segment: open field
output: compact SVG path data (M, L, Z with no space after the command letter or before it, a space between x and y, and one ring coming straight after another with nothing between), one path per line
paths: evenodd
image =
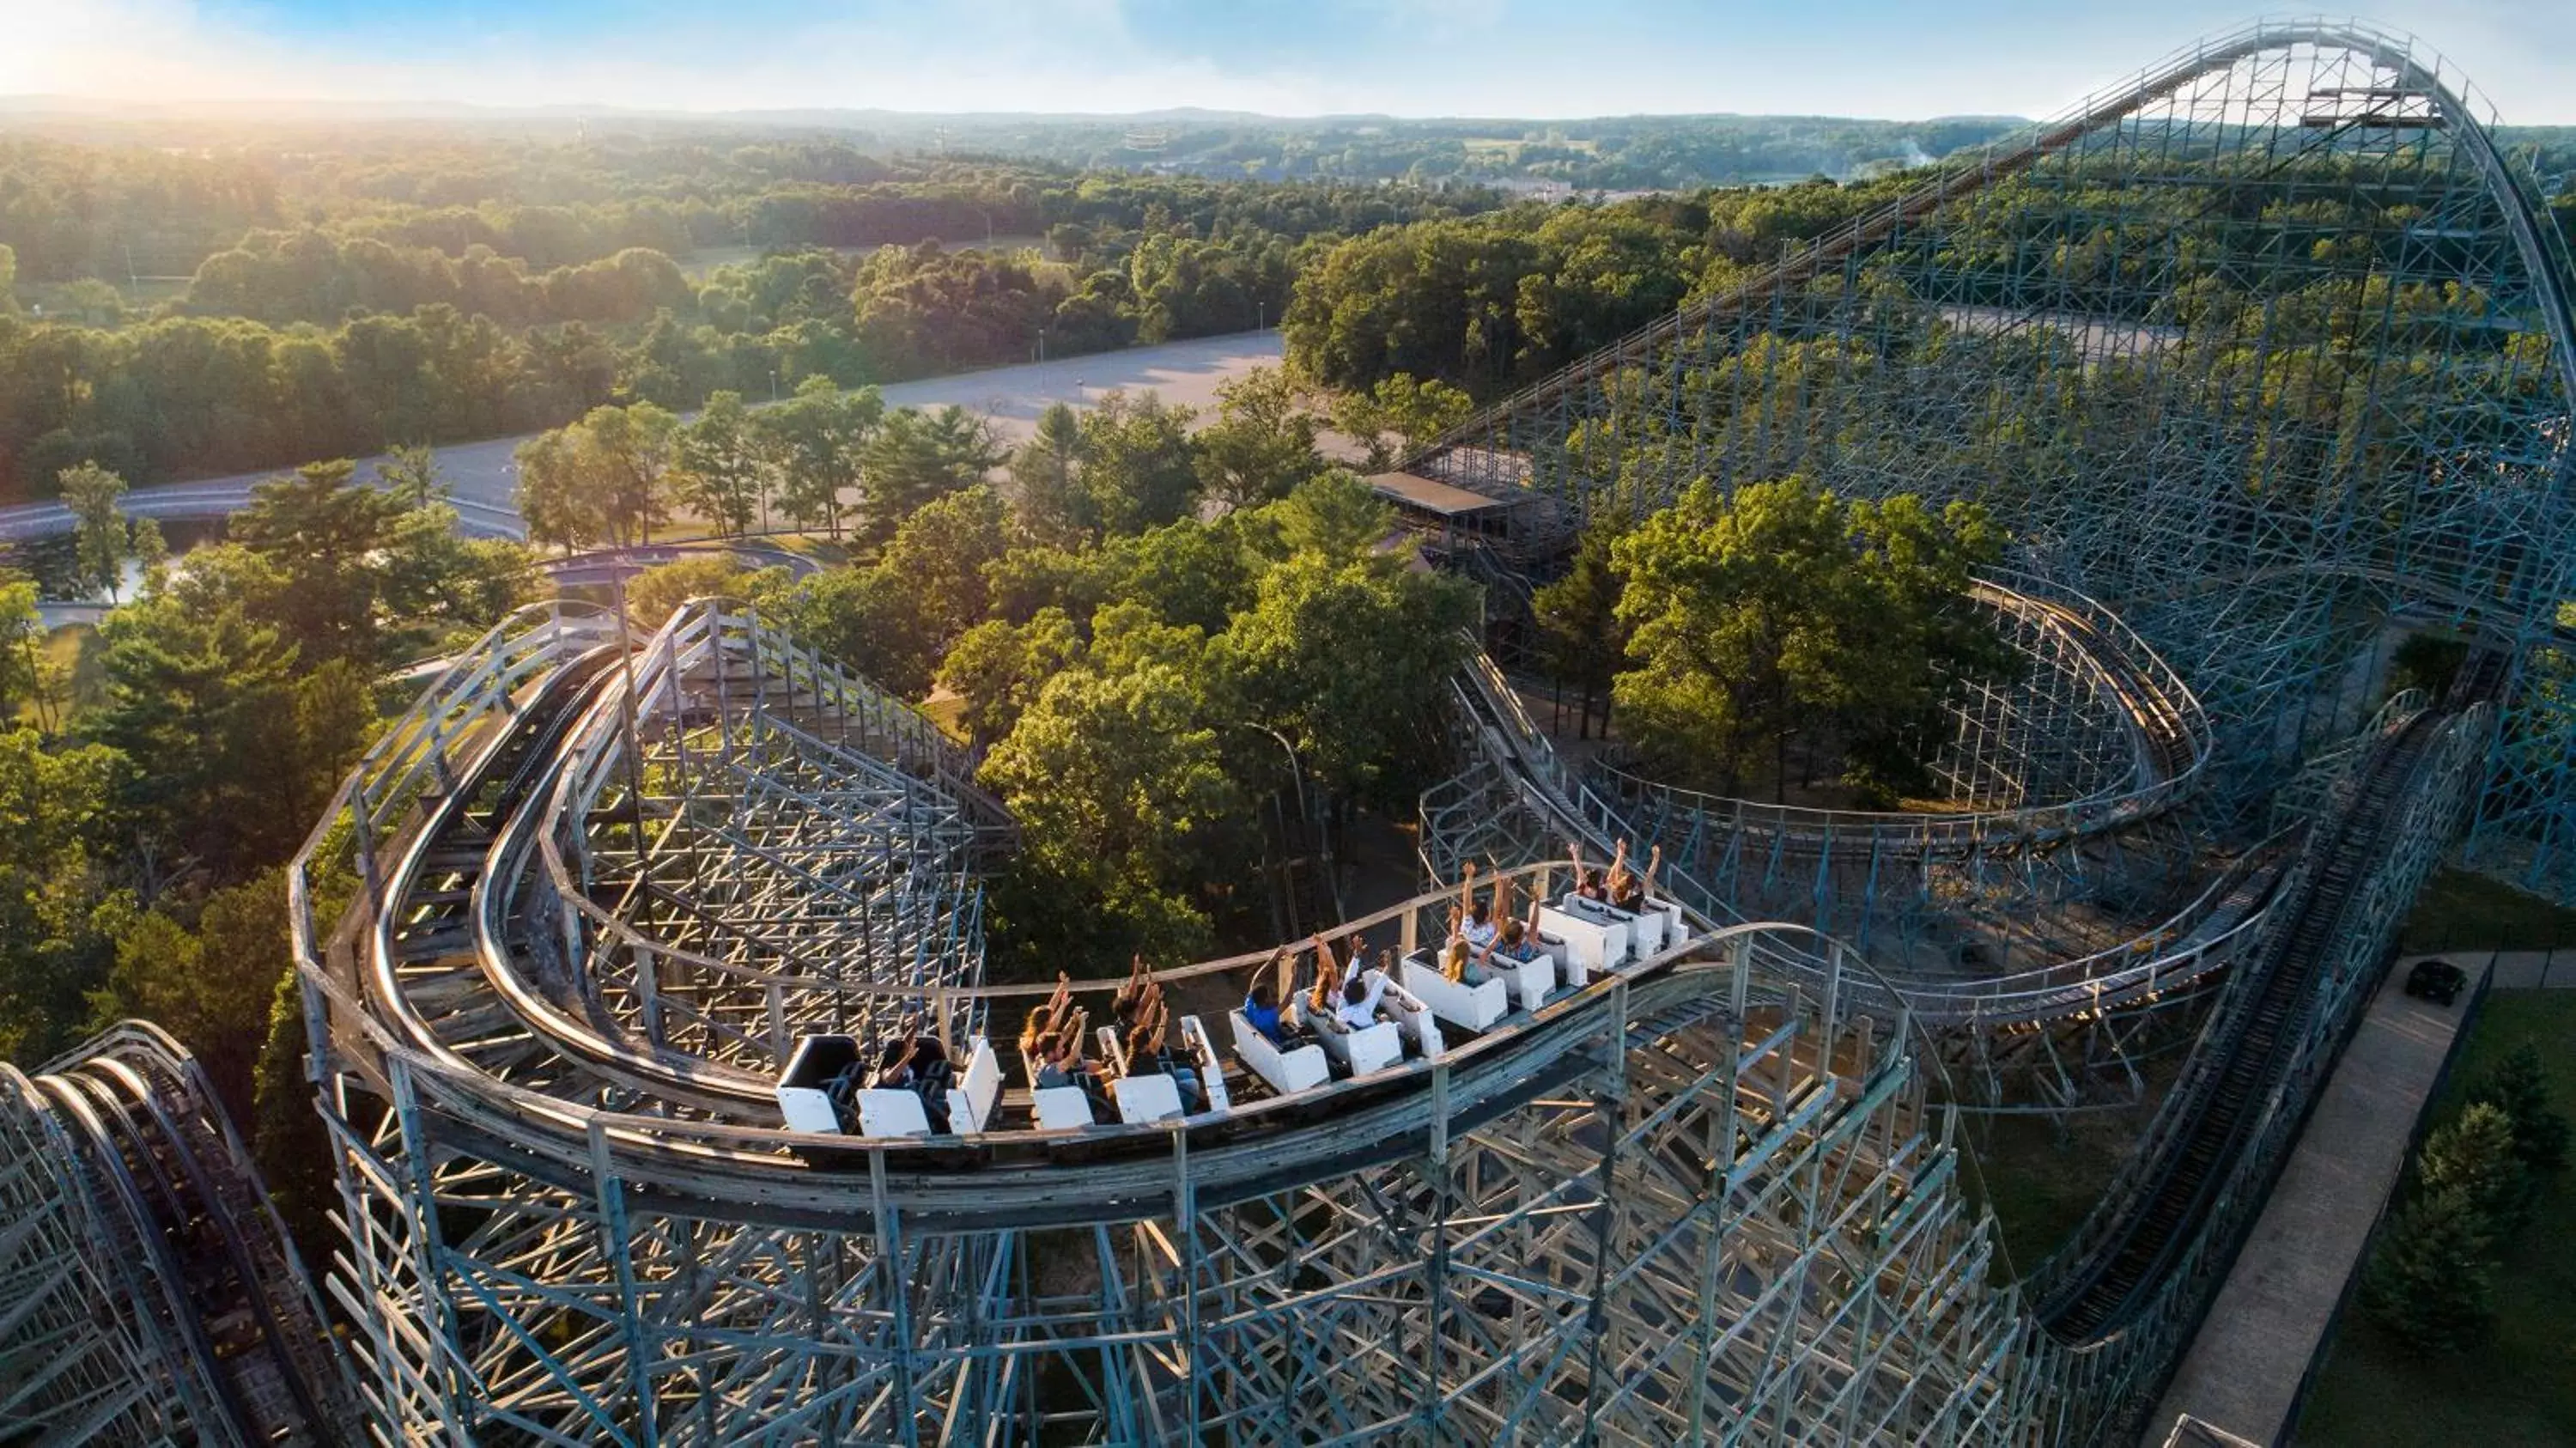
M67 690L50 702L53 708L71 715L96 704L104 693L105 684L97 629L90 624L80 623L55 628L47 633L42 646L44 665L50 671L58 671L69 681ZM15 722L41 726L45 722L36 700L27 700L18 705Z
M1963 1163L1962 1180L1973 1202L1993 1212L2013 1274L2026 1277L2066 1240L2108 1188L2146 1128L2181 1062L2170 1054L2142 1069L2149 1088L2143 1101L2074 1115L2063 1127L2041 1115L1962 1115L1961 1137L1971 1161Z

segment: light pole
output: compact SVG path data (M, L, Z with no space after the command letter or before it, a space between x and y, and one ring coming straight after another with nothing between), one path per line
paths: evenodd
M1240 726L1255 730L1269 736L1280 744L1288 759L1292 784L1296 797L1299 817L1302 821L1308 818L1305 798L1302 788L1302 763L1292 742L1280 731L1270 726L1249 719L1233 721Z
M1044 360L1044 347L1046 331L1045 326L1041 325L1037 328L1037 350L1036 361L1042 364Z
M1337 911L1339 904L1337 884L1333 877L1329 833L1309 812L1302 782L1303 772L1302 761L1293 743L1279 729L1248 719L1231 721L1239 726L1268 735L1280 745L1288 760L1292 787L1301 824L1313 828L1317 855L1315 867L1324 883L1326 893ZM1311 922L1316 929L1329 922Z

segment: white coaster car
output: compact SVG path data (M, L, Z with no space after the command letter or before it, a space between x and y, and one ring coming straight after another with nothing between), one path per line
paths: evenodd
M1425 1004L1437 1019L1480 1033L1490 1028L1510 1010L1507 984L1500 975L1489 972L1481 983L1474 985L1448 979L1437 962L1421 951L1401 960L1399 981L1404 990Z
M1227 1012L1237 1057L1276 1094L1289 1095L1324 1083L1330 1076L1328 1060L1320 1044L1303 1044L1286 1050L1252 1027L1239 1008Z

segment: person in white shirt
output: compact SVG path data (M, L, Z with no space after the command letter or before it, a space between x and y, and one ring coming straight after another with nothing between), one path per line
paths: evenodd
M1317 963L1317 976L1309 1001L1308 1017L1347 1031L1364 1029L1375 1023L1377 1010L1388 981L1383 972L1363 971L1367 958L1364 940L1357 936L1350 937L1348 964L1337 966L1331 946L1318 934L1313 940Z
M1352 977L1344 986L1342 1002L1336 1010L1336 1016L1345 1029L1354 1031L1368 1028L1376 1023L1377 1012L1387 984L1387 977L1382 973L1373 971Z

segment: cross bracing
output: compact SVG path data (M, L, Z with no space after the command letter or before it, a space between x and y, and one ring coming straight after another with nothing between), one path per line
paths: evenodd
M352 781L343 809L418 771L454 781L449 798L356 835L360 868L391 892L314 955L306 978L328 1041L321 1058L352 1246L334 1296L362 1318L373 1422L387 1441L1397 1441L1545 1441L1589 1431L1602 1438L2024 1440L2043 1416L2071 1414L2064 1365L2020 1312L1955 1192L1945 1131L1928 1129L1902 995L1804 930L1695 924L1683 943L1450 1057L1197 1122L1107 1132L1076 1153L1020 1126L958 1143L795 1138L762 1112L767 1077L626 1033L576 1010L598 950L558 960L551 988L514 979L517 911L503 891L468 886L464 931L488 990L475 1038L457 1031L436 955L404 963L411 939L456 946L440 906L458 889L453 839L473 838L487 878L521 875L549 821L614 830L617 810L561 807L595 740L576 727L621 686L600 621L557 613L531 622L559 656L556 681L463 658L456 677L513 681L461 731L398 730ZM1358 923L1411 944L1451 897L1440 893ZM1497 767L1563 814L1565 773L1511 757ZM959 982L925 992L954 1021L1012 990ZM842 994L923 1005L917 982L842 978ZM1176 983L1257 963L1240 958L1168 973ZM442 681L426 706L452 712L457 689Z
M2419 696L2383 711L2284 839L2288 870L2266 874L2260 890L2230 885L2198 925L2149 932L2112 950L1975 981L1946 983L1870 972L1819 978L1814 961L1789 951L1769 963L1782 978L1808 980L1851 1009L1886 1008L1921 1028L1916 1059L1941 1075L1950 1101L1990 1100L2074 1074L2067 1056L2105 1053L2122 1070L2136 1042L2175 1030L2177 1008L2203 1004L2183 1077L2161 1103L2149 1133L2078 1233L2032 1276L2041 1296L2015 1360L2040 1383L2027 1429L2042 1441L2101 1442L2135 1436L2284 1159L2313 1094L2367 1000L2415 893L2454 834L2494 734L2491 705L2430 709ZM1479 850L1507 859L1546 852L1568 833L1596 844L1631 833L1619 811L1557 762L1496 673L1486 670L1461 681L1460 696L1480 760L1424 800L1425 856L1441 852L1443 834L1464 823ZM1729 903L1683 871L1667 887L1718 915Z
M1542 504L1508 510L1528 536L1504 544L1509 569L1532 570L1604 498L1634 513L1703 476L1725 485L1801 471L1847 493L1981 499L2010 528L2024 569L2099 599L2187 678L2218 726L2214 799L2242 829L2303 752L2349 735L2374 704L2396 638L2425 632L2462 638L2509 661L2502 728L2467 849L2471 859L2546 892L2576 892L2576 710L2566 683L2576 658L2576 464L2568 450L2576 324L2567 254L2523 174L2492 145L2483 108L2448 64L2407 40L2347 24L2272 21L2190 47L2017 138L1945 167L1906 199L1494 406L1405 465L1452 485Z
M1621 1442L1686 1420L1796 1423L1820 1414L1893 1439L1954 1422L2002 1439L2015 1410L1991 1373L2018 1321L1980 1276L1987 1250L1949 1187L1945 1128L1926 1115L1897 1031L1777 984L1783 952L1844 969L1820 937L1775 927L1696 933L1520 1024L1370 1083L1242 1105L1220 1130L1112 1129L1075 1156L1006 1113L964 1174L938 1144L800 1139L776 1128L766 1076L587 1007L585 976L623 948L651 952L657 992L678 960L765 1002L807 961L771 942L759 961L715 960L599 903L653 877L598 868L633 820L614 741L652 739L655 642L634 654L635 725L624 724L616 629L601 618L555 609L485 643L494 659L555 653L551 678L468 655L422 706L471 727L395 730L343 793L341 832L383 889L328 938L300 920L351 1248L333 1294L362 1319L372 1425L385 1441L1457 1441L1528 1441L1593 1427ZM857 1010L895 1002L968 1024L997 996L966 971L927 981L888 968L832 982ZM715 791L670 791L646 816L731 832L737 775ZM810 896L842 890L834 853L886 857L864 832L835 834L792 879ZM1436 930L1444 893L1354 923L1409 946ZM945 868L967 847L929 811L905 870ZM451 782L397 813L360 807L420 773ZM1737 1331L1672 1335L1708 1302L1744 1317ZM585 894L587 914L506 886L515 877ZM1753 1151L1734 1209L1717 1205L1731 1153ZM1259 963L1234 958L1166 973L1177 984ZM529 927L545 909L584 917L577 931ZM826 793L881 778L856 762ZM1860 1314L1831 1311L1857 1293L1885 1298ZM484 989L456 986L459 955Z
M192 1056L155 1027L128 1021L31 1077L0 1063L0 1434L15 1443L125 1445L334 1445L356 1429L355 1385L328 1338L310 1283L245 1153Z
M819 1026L920 1020L962 1035L1026 997L975 981L971 866L1008 828L928 725L737 611L701 606L639 650L613 619L561 605L513 622L465 656L359 768L295 877L297 939L349 1246L331 1290L358 1326L371 1431L384 1442L2104 1441L2134 1426L2264 1187L2392 928L2484 760L2517 772L2481 804L2485 845L2544 875L2551 865L2548 652L2531 619L2553 558L2496 539L2561 517L2565 312L2512 256L2536 247L2447 76L2381 39L2304 27L2209 45L1786 269L1776 290L1609 354L1591 379L1520 399L1423 464L1551 499L1568 520L1605 486L1658 490L1688 468L1745 478L1793 461L1843 487L1903 485L1998 503L2045 598L2090 595L2214 722L2184 769L2141 756L2151 706L2115 688L1963 702L1965 840L1893 852L1922 881L1965 879L2046 958L1945 987L1872 970L1806 927L1728 924L1738 903L1691 868L1668 878L1688 927L1670 947L1384 1074L1273 1096L1248 1082L1233 1107L1066 1137L1034 1129L1015 1086L987 1130L940 1138L802 1136L779 1129L766 1093L784 1043ZM1943 1043L2135 1020L2211 995L2189 1072L2131 1171L2024 1307L1955 1190L1956 1158L1922 1077L1959 1066ZM1425 859L1552 859L1563 837L1644 839L1629 801L1555 759L1497 676L1459 681L1469 771L1426 803ZM2489 650L2464 695L2506 685L2514 722L2494 731L2479 707L2400 711L2310 774L2279 834L2256 807L2263 768L2357 733L2394 628L2457 629ZM2177 798L2121 818L2100 806L2189 775L2239 853L2126 943L2019 917L2072 881L2149 874L2208 825ZM2362 206L2368 249L2231 249L2220 221L2261 196L2250 226L2313 243L2314 205ZM315 874L342 861L362 888L336 929L311 919ZM2300 275L2381 298L2376 331L2298 292ZM2397 329L2431 360L2383 380L2353 365ZM1357 922L1417 945L1448 895ZM1730 830L1789 859L1800 832L1777 817ZM2440 269L2468 285L2424 309L2402 286ZM2050 682L2115 674L2043 645ZM1165 971L1176 988L1244 969L1255 957ZM2202 1179L2173 1162L2223 1128ZM2213 276L2185 308L2132 304Z

